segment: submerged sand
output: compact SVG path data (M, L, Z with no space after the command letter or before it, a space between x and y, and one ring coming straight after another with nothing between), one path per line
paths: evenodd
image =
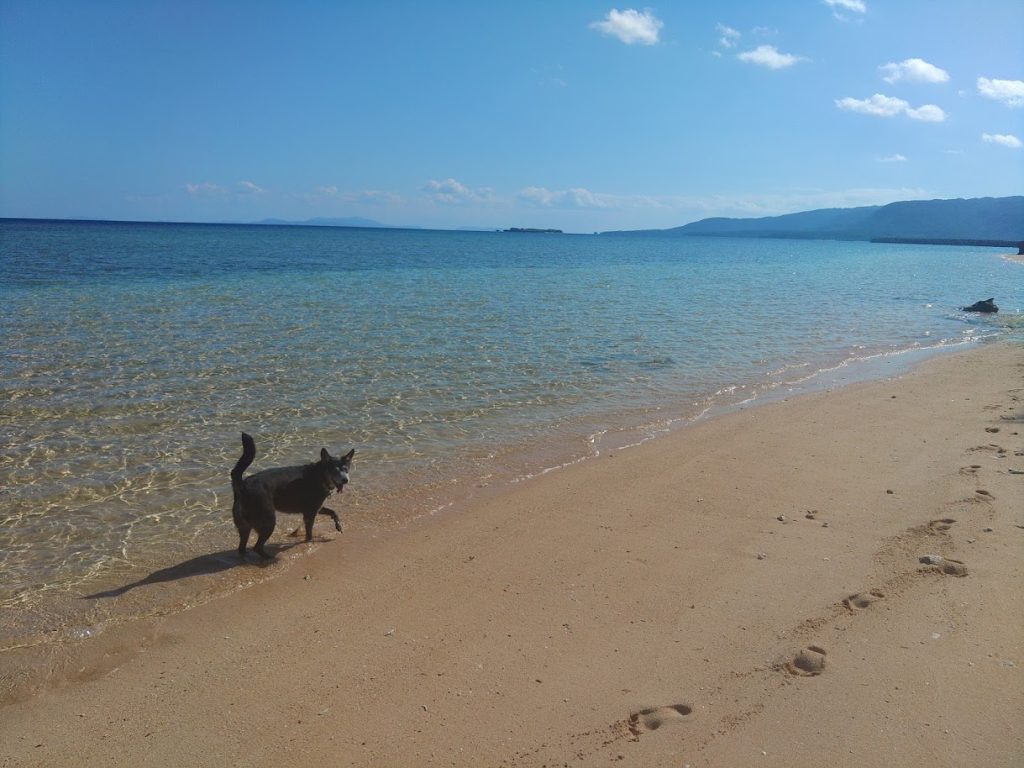
M1024 381L1024 347L1002 342L930 361L895 380L856 385L721 416L644 444L540 477L402 532L363 538L346 534L294 563L280 577L177 615L114 630L78 648L75 663L49 689L0 709L0 765L460 766L1004 766L1024 764Z

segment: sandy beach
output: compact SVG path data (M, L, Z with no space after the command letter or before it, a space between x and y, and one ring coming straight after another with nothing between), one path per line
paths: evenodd
M646 443L524 482L399 532L375 537L317 531L333 539L271 580L183 613L112 630L74 650L73 663L61 662L50 687L0 709L2 766L607 766L1008 766L1024 764L1024 348L1001 342L934 359L895 380L859 384L719 416Z

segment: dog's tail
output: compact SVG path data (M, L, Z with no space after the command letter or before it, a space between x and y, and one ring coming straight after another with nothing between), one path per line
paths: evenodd
M243 472L253 463L256 453L254 439L248 434L243 432L241 436L243 448L243 452L240 458L230 473L233 490L237 491L241 483Z

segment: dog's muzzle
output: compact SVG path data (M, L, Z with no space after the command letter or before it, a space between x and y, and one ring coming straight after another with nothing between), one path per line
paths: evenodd
M334 480L337 492L339 493L343 492L345 485L349 482L349 478L347 474L341 474L334 478Z

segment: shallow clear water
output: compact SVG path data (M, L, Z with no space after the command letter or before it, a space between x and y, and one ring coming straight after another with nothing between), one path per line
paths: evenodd
M123 612L142 613L169 599L153 584L165 567L198 562L200 572L228 571L234 542L227 472L239 455L242 429L257 438L257 468L314 460L320 449L357 450L351 489L337 507L350 526L371 530L395 526L439 508L461 490L520 477L591 454L620 435L648 434L708 409L790 386L823 369L872 356L1021 332L1024 272L993 249L808 241L362 230L323 228L0 221L0 337L5 345L0 365L0 573L1 636L20 644ZM996 319L965 315L957 306L994 295L1003 310ZM170 573L176 604L188 603L189 580ZM116 598L120 608L87 599L87 595Z

